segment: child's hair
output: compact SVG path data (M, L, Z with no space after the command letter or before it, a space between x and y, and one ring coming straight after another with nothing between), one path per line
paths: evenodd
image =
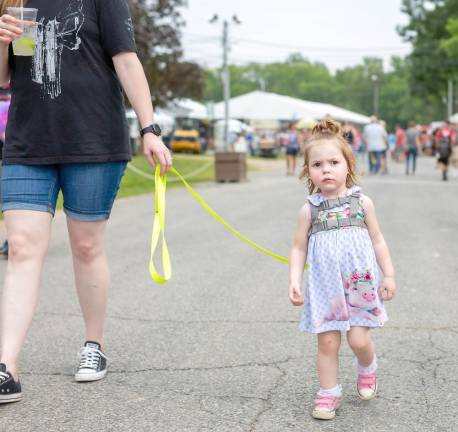
M348 173L346 181L346 187L351 187L357 183L356 162L350 145L343 136L341 127L339 123L330 119L322 120L315 125L309 138L304 148L304 161L303 170L300 176L301 179L306 178L310 195L311 194L320 190L314 185L309 176L309 158L310 150L324 141L333 141L341 151L347 163L348 169Z

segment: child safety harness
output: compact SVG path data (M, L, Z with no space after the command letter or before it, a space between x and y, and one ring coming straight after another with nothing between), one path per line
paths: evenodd
M343 198L339 198L322 201L319 205L315 205L311 202L310 202L312 225L308 236L319 232L348 227L354 227L367 228L364 218L358 217L358 212L360 208L360 191L355 191L354 193ZM332 210L330 209L341 207L348 204L350 207L350 213L349 217L337 218L339 217L331 218L324 220L319 220L320 212Z

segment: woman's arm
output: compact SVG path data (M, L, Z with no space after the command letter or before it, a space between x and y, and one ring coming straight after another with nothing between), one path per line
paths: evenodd
M8 52L9 44L15 39L19 37L22 33L20 26L20 21L13 17L9 15L5 14L0 17L0 85L4 85L8 83L10 78L10 74L8 60Z
M366 196L362 196L363 206L365 213L365 220L368 230L374 249L377 261L383 273L384 277L380 292L384 300L391 300L395 293L396 288L394 276L394 269L388 247L382 234L379 225L376 215L374 205L371 199Z
M304 268L307 256L308 240L308 235L311 223L311 216L309 204L307 203L300 209L298 220L294 241L290 254L289 263L289 298L293 305L298 306L303 304L304 302L302 294L302 283Z
M150 92L147 80L142 66L136 54L132 52L124 52L113 57L115 69L122 86L130 102L138 117L141 127L144 128L154 123L154 115ZM169 151L160 138L152 133L148 133L143 136L144 152L145 156L154 169L156 163L153 155L157 158L161 166L161 174L164 174L172 165L172 159Z

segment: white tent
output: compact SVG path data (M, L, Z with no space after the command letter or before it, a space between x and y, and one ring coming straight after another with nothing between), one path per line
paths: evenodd
M450 120L451 123L458 124L458 113L455 113L455 114L451 116L449 120Z
M198 102L194 101L190 99L175 99L167 105L165 111L175 117L182 117L201 120L203 119L207 119L208 115L206 106Z
M340 121L348 121L359 124L365 124L370 122L369 117L329 104L307 101L287 96L259 91L255 91L230 99L229 105L229 117L247 120L276 120L293 121L305 118L321 119L327 116ZM224 102L220 102L214 105L214 114L215 118L224 118Z

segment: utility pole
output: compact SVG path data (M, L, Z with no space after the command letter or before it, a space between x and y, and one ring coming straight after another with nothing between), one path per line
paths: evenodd
M373 114L378 117L379 105L379 77L375 74L371 76L371 77L373 84Z
M452 117L453 113L454 106L453 101L453 95L454 91L453 86L453 82L450 78L448 81L448 89L447 108L447 120L448 120Z
M229 147L229 120L230 114L229 110L230 90L230 75L228 59L228 53L230 49L229 36L229 21L224 18L223 25L222 43L223 53L222 78L223 86L224 108L225 106L224 115L224 151L227 151ZM241 22L236 15L232 15L231 22L234 24L241 24ZM210 20L209 23L215 23L220 19L216 13Z
M222 39L223 49L223 69L222 73L223 85L224 107L225 107L224 114L225 123L224 124L224 151L227 151L229 147L229 110L230 88L230 75L228 61L228 51L229 47L228 40L228 29L229 25L227 20L224 20L223 25L223 35Z

